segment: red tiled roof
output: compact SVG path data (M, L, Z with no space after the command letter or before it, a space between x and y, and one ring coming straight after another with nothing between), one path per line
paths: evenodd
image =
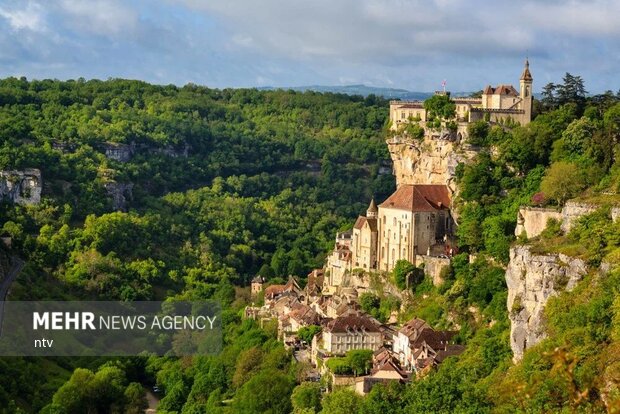
M450 198L447 186L443 185L419 185L402 185L389 197L379 206L382 208L392 208L405 210L414 212L431 211L439 210L445 208L449 208L450 204Z
M368 218L363 216L359 216L355 223L354 228L357 229L362 229L365 223L368 223L369 226L372 232L377 230L377 222L376 218Z
M270 298L282 293L285 289L285 285L271 285L265 289L265 297Z
M483 94L489 95L490 94L501 95L505 95L517 97L520 95L515 88L511 85L501 84L494 88L489 85L484 88Z
M380 332L378 325L365 315L360 313L350 313L341 316L329 322L325 328L326 332L343 333L356 330L375 333L376 332Z

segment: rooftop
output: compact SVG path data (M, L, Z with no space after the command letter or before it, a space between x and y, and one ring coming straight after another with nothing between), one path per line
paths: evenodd
M378 207L385 208L389 208L400 209L415 212L421 212L434 211L449 208L450 204L450 198L447 186L443 185L421 185L416 184L412 185L402 185Z

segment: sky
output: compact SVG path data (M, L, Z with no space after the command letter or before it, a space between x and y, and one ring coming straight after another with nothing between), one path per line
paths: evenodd
M535 92L549 82L560 82L565 71L582 76L590 93L620 89L620 1L614 0L303 0L0 0L0 77L25 76L30 79L120 78L139 79L154 83L183 85L190 82L211 87L243 87L362 84L420 91L438 90L445 78L450 91L476 91L488 84L509 83L517 85L525 57L529 57Z

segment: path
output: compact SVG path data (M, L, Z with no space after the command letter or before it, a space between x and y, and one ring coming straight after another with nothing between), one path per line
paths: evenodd
M147 389L145 392L146 397L148 404L148 408L144 410L145 414L155 414L157 411L157 407L159 403L159 399L154 393Z

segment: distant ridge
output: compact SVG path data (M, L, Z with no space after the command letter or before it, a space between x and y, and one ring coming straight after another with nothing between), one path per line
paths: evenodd
M272 87L274 86L259 87L260 90L284 90L307 91L312 91L326 93L339 93L351 95L360 95L365 97L371 94L389 99L414 100L423 100L433 95L433 93L427 92L421 92L411 91L403 89L369 86L361 84L355 85L334 86L320 85L314 85L291 87Z

